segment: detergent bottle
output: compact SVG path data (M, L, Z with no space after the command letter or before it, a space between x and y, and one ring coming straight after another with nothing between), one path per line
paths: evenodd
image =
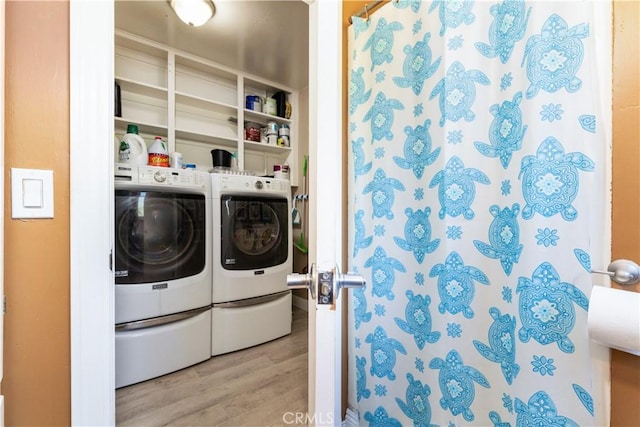
M134 165L147 165L147 148L143 138L138 134L138 126L134 124L128 124L127 129L127 133L120 139L118 150L118 162Z
M170 162L168 150L166 145L161 136L156 136L154 142L150 146L148 152L148 166L170 167Z

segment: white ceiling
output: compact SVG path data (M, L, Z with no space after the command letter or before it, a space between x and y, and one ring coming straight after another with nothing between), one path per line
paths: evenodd
M115 27L159 42L247 73L261 77L297 90L307 87L308 83L308 4L301 0L214 0L216 12L213 18L202 27L190 27L179 20L166 0L149 0L141 1L119 0L115 3Z

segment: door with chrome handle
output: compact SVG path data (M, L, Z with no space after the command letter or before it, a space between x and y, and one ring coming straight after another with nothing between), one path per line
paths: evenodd
M594 273L607 275L615 282L621 285L633 285L640 282L640 266L632 261L624 259L620 259L611 262L608 267L607 271L591 270L591 273Z
M335 268L328 270L319 271L313 263L309 273L303 274L295 273L287 275L287 284L289 289L309 289L312 298L317 300L317 304L328 305L333 305L339 295L340 289L347 288L363 288L366 284L365 280L362 276L350 273L345 274L341 274L336 266Z

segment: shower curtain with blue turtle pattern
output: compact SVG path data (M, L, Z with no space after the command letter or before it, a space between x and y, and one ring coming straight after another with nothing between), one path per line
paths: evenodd
M602 110L595 64L593 14L588 1L437 1L393 0L367 18L354 17L349 32L349 217L349 268L364 276L368 285L350 297L352 378L350 399L358 411L361 426L593 426L606 424L603 384L591 366L596 351L587 334L587 312L592 281L591 262L600 255L606 188L604 179L609 147L599 122Z

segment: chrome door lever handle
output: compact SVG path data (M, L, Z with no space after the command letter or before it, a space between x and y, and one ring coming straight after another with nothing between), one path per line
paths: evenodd
M611 262L607 268L607 271L590 270L594 273L607 275L615 282L621 285L633 285L640 282L640 266L631 260L620 259Z
M345 274L339 274L337 281L340 288L362 288L366 286L366 281L363 276L353 273L347 273Z
M336 298L339 293L340 289L347 288L352 288L357 289L366 287L366 281L363 276L354 273L350 273L342 274L338 273L336 280Z
M310 272L305 274L293 273L287 275L287 285L289 289L308 289L311 294L311 298L316 299L317 272L313 263L311 266Z

